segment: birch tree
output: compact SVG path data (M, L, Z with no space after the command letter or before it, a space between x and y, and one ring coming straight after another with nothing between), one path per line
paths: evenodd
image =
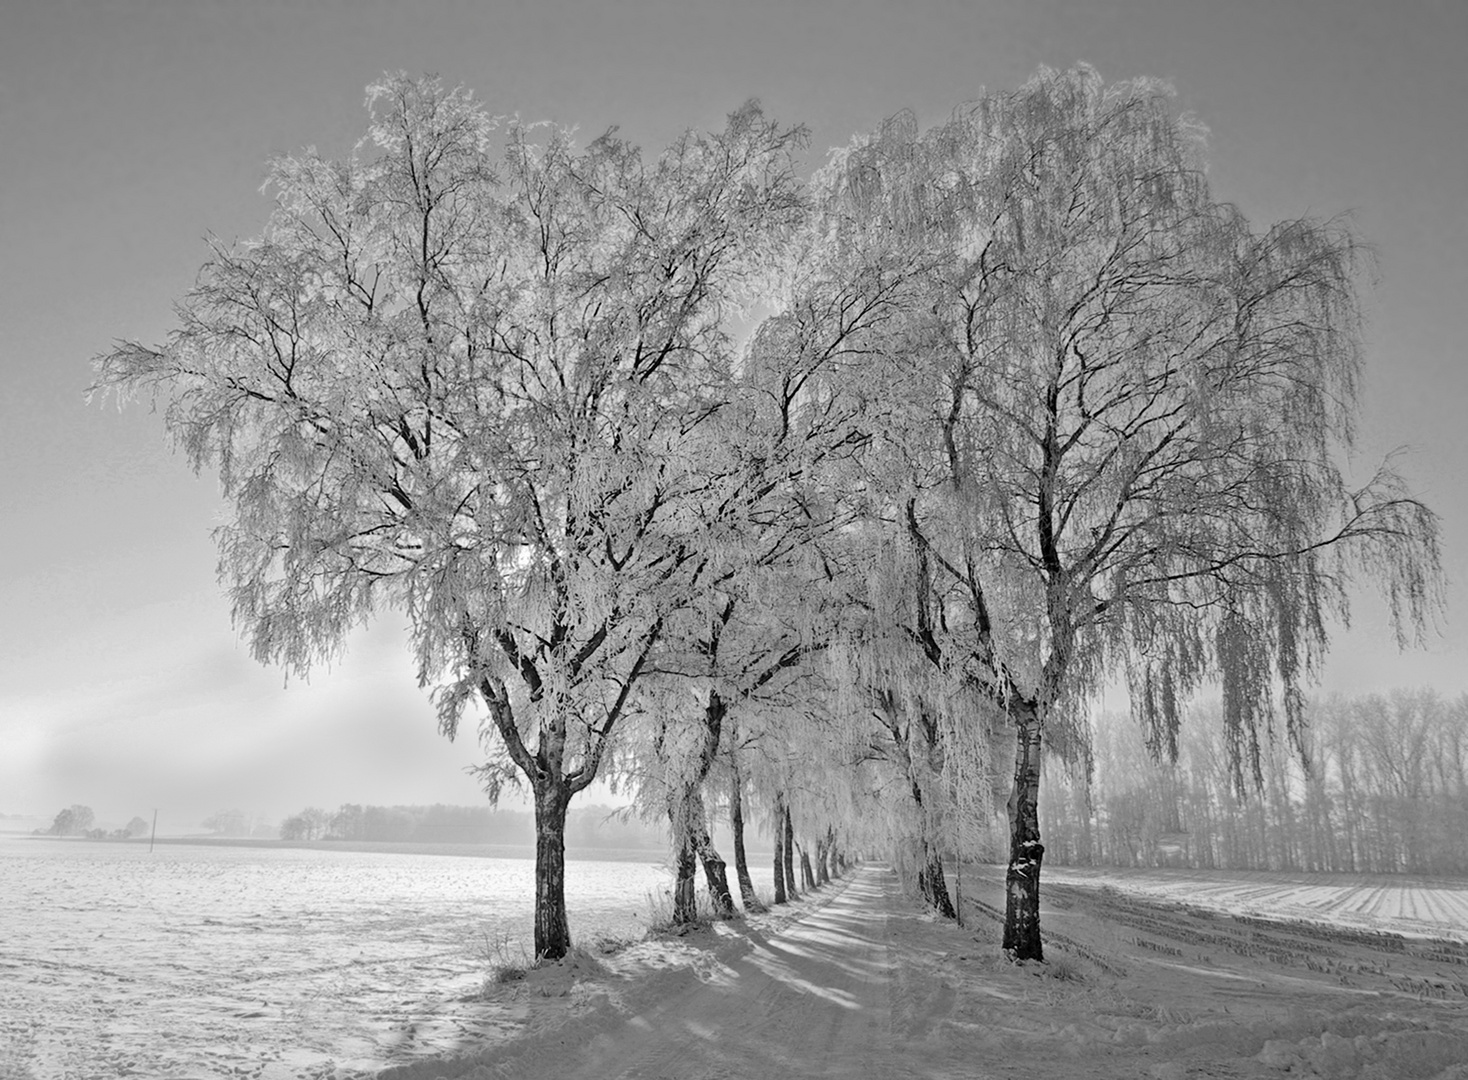
M745 741L736 724L731 723L728 735L727 755L730 822L736 869L736 877L741 893L741 902L746 912L758 913L766 910L764 903L758 898L748 862L745 839L745 789L746 781L740 758L746 751Z
M496 122L466 91L397 75L368 89L369 132L346 161L329 161L312 152L276 160L269 173L276 206L261 237L232 247L216 243L165 344L122 343L98 359L99 391L164 399L166 426L195 469L216 472L232 511L217 533L221 579L256 658L301 673L343 649L351 629L389 607L407 615L422 685L434 692L442 731L452 739L466 717L476 720L489 757L479 772L492 801L506 783L526 781L534 799L537 838L535 955L557 959L571 944L564 897L564 824L569 799L596 778L627 704L669 617L701 592L711 559L697 513L720 470L717 428L733 369L726 317L768 264L768 252L801 218L790 156L801 136L770 121L752 103L731 115L723 133L684 135L653 163L611 133L580 149L561 128Z
M799 283L786 294L765 298L772 310L758 323L742 353L722 426L718 459L726 463L693 513L708 541L700 598L666 620L635 707L647 719L635 748L622 756L637 786L643 814L670 820L675 851L674 922L694 920L694 870L702 861L716 915L733 913L724 862L711 842L705 786L717 761L727 759L733 771L732 801L741 811L735 830L737 864L742 843L742 783L727 726L741 716L789 709L790 685L806 677L810 658L827 647L842 618L841 585L832 570L827 543L856 513L848 501L832 495L831 473L861 447L860 399L838 375L853 336L859 334L863 312L832 321L812 314L811 278L830 281L829 270L814 270L796 254L788 257ZM747 901L754 893L746 866L739 881ZM810 252L809 231L793 251Z
M880 218L895 235L923 235L942 256L928 277L929 289L885 347L885 365L910 374L903 454L914 463L908 529L926 552L943 607L931 624L949 631L942 661L1005 710L1016 735L1004 947L1022 958L1040 958L1039 885L1043 853L1037 818L1041 750L1048 736L1073 745L1085 703L1112 679L1125 679L1154 753L1174 754L1181 703L1205 683L1218 682L1235 783L1259 782L1258 741L1280 715L1287 735L1298 742L1305 726L1301 689L1325 654L1328 624L1348 614L1351 581L1363 577L1382 588L1404 644L1428 622L1440 596L1436 519L1387 463L1353 486L1347 473L1363 358L1357 298L1361 246L1342 223L1296 219L1258 230L1208 191L1198 133L1176 115L1162 87L1143 81L1106 85L1092 70L1041 73L1018 91L991 95L924 135L901 123L850 149L841 164L853 212Z
M670 620L637 702L644 730L620 756L622 769L633 779L644 816L667 817L672 827L675 864L673 920L680 923L694 920L694 870L702 862L715 915L728 916L734 911L724 860L712 843L708 808L725 779L717 765L727 765L738 878L746 909L752 905L754 888L743 855L743 776L737 757L764 742L794 743L801 752L810 748L787 719L804 695L821 691L809 669L812 656L822 650L829 632L821 630L823 606L815 589L802 589L792 567L752 566ZM808 535L796 550L816 544Z
M841 630L849 586L835 566L840 534L861 511L841 484L881 416L874 412L872 393L849 375L874 327L890 315L901 286L911 275L898 259L867 260L859 249L828 243L818 214L786 249L785 270L764 297L765 315L754 328L741 355L734 396L725 416L723 459L734 463L704 500L705 532L716 539L718 558L705 573L703 599L666 623L655 656L644 711L658 717L645 738L639 774L647 785L644 812L666 810L674 828L677 867L673 916L680 922L694 917L692 879L696 858L702 859L717 909L729 907L722 860L709 843L702 788L720 752L721 736L730 713L774 708L767 699L783 694L813 654L823 651ZM793 835L790 800L784 789L777 790L777 845L792 866L794 855L780 831ZM688 715L687 690L698 700L697 716Z

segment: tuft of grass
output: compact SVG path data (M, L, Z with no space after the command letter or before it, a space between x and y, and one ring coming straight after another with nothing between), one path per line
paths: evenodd
M672 911L673 907L671 894L666 889L659 892L650 892L645 893L647 908L647 925L650 933L666 932L672 925Z
M483 943L479 951L479 957L490 969L490 973L486 978L486 984L503 985L523 980L536 963L526 950L523 942L513 937L507 932L502 931L491 937L487 932L483 936Z
M1084 974L1079 964L1071 958L1064 956L1054 956L1047 962L1046 975L1052 979L1064 982L1079 982L1084 981Z
M647 896L649 933L655 935L663 934L684 935L693 930L709 929L716 921L709 911L705 896L701 891L695 895L695 918L690 922L679 923L674 920L672 894L668 889L657 893L648 892Z
M495 934L483 933L475 954L488 970L478 991L464 1000L495 1000L499 988L529 980L535 984L536 991L544 996L563 996L570 992L571 985L578 980L606 976L606 970L599 958L613 955L636 943L634 939L601 935L592 939L589 945L575 944L561 960L549 961L532 957L523 941L504 931Z

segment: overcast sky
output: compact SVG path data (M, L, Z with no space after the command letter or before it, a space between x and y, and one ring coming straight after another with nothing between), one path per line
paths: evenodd
M158 416L84 405L91 358L119 338L160 341L205 255L206 233L230 240L258 234L270 207L259 190L268 157L309 145L343 155L364 129L363 88L387 69L436 74L471 87L493 112L578 124L587 139L614 125L653 154L684 127L721 127L725 114L753 95L777 118L811 127L812 160L906 106L928 125L987 88L1017 87L1038 67L1090 62L1108 79L1161 76L1209 128L1212 189L1260 225L1283 217L1348 213L1379 255L1379 282L1368 298L1370 361L1359 469L1400 445L1410 485L1441 514L1451 592L1448 619L1425 651L1397 654L1377 603L1361 603L1352 633L1339 635L1322 688L1349 692L1429 684L1452 696L1468 690L1468 441L1464 438L1468 375L1460 328L1468 302L1468 3L1406 2L907 0L900 2L635 0L613 3L134 2L6 0L0 7L0 795L0 812L50 815L69 802L90 803L105 823L160 809L164 826L234 806L277 818L308 804L478 802L483 796L462 770L479 756L471 736L449 745L416 683L392 615L353 642L346 660L303 685L253 663L237 639L215 580L210 528L222 510L215 485L168 451Z

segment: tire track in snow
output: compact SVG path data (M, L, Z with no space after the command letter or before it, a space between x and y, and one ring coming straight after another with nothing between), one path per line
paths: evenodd
M896 882L889 870L869 866L857 869L843 892L822 908L776 935L748 934L750 946L678 995L597 1036L567 1063L555 1063L553 1074L568 1080L787 1080L791 1077L866 1077L877 1080L908 1075L891 1063L892 1008L887 916ZM544 1071L553 1064L542 1060L536 1064Z

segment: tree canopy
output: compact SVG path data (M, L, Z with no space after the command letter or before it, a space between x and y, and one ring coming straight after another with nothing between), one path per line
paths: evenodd
M100 391L165 398L165 424L196 469L217 472L232 510L218 534L221 578L257 659L301 672L342 648L350 629L388 606L407 614L422 685L434 694L445 735L472 716L486 741L485 788L524 779L534 795L537 829L536 955L559 957L570 945L562 887L566 805L612 762L657 789L691 876L693 851L723 872L702 831L706 794L727 780L742 823L746 778L787 859L814 850L820 875L848 838L919 846L915 875L939 909L948 903L940 849L990 810L999 783L989 741L1009 726L1018 746L1010 795L1007 948L1038 958L1039 788L1042 751L1088 760L1087 707L1106 685L1123 680L1153 753L1175 756L1184 703L1216 684L1234 787L1262 782L1259 738L1277 722L1303 747L1303 694L1361 577L1382 588L1403 643L1427 624L1440 598L1436 519L1386 462L1359 483L1348 478L1363 359L1358 289L1364 250L1346 222L1302 219L1256 228L1208 189L1200 132L1150 80L1109 84L1085 67L987 95L927 131L900 113L801 181L793 163L805 136L745 104L719 133L686 133L652 161L611 132L579 148L566 129L495 119L465 91L397 74L368 89L368 133L347 160L285 156L269 172L276 207L258 240L215 246L164 345L121 344L98 359ZM875 786L900 792L881 824L852 825Z
M916 548L907 636L937 665L960 671L1015 722L1020 742L1011 803L1010 911L1005 945L1038 958L1038 773L1043 731L1056 726L1062 751L1083 753L1085 708L1110 680L1124 679L1153 751L1175 756L1181 703L1208 684L1218 684L1235 785L1261 780L1258 743L1280 704L1289 738L1300 746L1304 725L1302 685L1320 665L1331 623L1348 615L1348 582L1365 571L1387 594L1401 638L1424 625L1440 595L1435 519L1385 463L1356 487L1347 480L1362 358L1357 281L1361 247L1344 223L1291 220L1256 231L1236 208L1213 198L1202 168L1200 139L1157 83L1105 84L1093 70L1041 73L1019 90L990 95L925 133L901 115L831 164L844 229L869 237L877 226L896 253L920 238L927 256L915 297L871 357L880 382L904 398L883 468L872 472L889 532L906 532Z

